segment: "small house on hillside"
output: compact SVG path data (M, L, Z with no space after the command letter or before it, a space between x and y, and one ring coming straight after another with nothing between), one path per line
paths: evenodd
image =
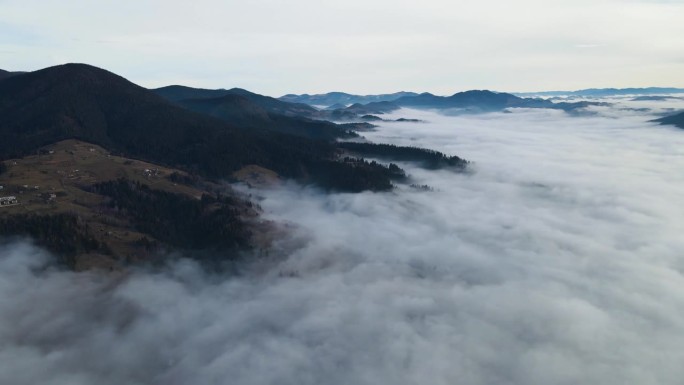
M18 201L16 197L14 196L9 196L7 197L0 197L0 206L6 206L17 205L18 203Z

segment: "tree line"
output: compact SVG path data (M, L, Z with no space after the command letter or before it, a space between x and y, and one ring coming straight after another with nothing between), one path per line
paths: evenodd
M91 233L86 223L74 215L66 214L45 215L25 214L18 214L0 217L0 233L4 236L28 236L36 241L38 245L45 247L59 256L59 261L72 268L74 267L74 257L79 254L91 252L111 253L106 245L98 241Z
M99 183L91 187L89 191L108 197L107 201L103 204L103 208L112 214L122 216L130 220L137 231L147 234L168 245L183 249L241 250L248 247L251 236L250 228L245 224L244 213L252 207L250 203L231 196L213 196L205 194L199 200L179 194L151 189L147 185L123 179Z
M447 156L446 154L433 150L415 147L406 147L387 144L382 144L351 142L340 142L337 147L365 156L383 158L398 161L418 162L422 167L429 169L436 169L449 167L463 169L468 165L468 161L456 156Z

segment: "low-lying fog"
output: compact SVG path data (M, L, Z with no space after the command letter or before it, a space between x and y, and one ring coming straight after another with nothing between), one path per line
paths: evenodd
M684 130L646 122L662 111L644 112L639 104L625 101L613 107L594 107L580 117L549 110L516 110L512 112L448 117L428 112L401 110L392 117L421 118L426 123L383 123L377 131L363 134L371 141L432 148L473 161L471 174L427 171L403 164L416 184L432 186L433 192L401 186L392 193L326 194L292 185L258 193L267 218L296 224L293 236L281 242L287 256L273 255L238 277L207 277L192 262L182 261L162 273L138 273L116 282L93 273L79 274L37 270L49 257L27 244L15 244L0 249L0 384L449 384L677 384L684 376Z

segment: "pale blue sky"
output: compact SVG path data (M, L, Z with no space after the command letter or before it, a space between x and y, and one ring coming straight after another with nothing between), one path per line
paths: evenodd
M182 1L0 0L0 68L11 70L32 70L68 62L83 62L104 67L148 88L175 83L212 88L237 86L276 96L291 92L322 92L336 90L359 93L373 93L409 90L449 94L460 90L485 88L506 91L527 91L597 87L684 86L684 1L622 0L493 0L465 1L443 0L366 0L330 1L320 0Z

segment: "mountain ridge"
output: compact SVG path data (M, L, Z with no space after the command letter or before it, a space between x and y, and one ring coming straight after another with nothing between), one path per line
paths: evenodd
M365 104L373 102L392 101L407 96L414 96L419 94L414 92L402 91L389 94L365 95L358 95L336 91L323 94L289 94L279 97L278 99L289 102L294 102L327 107L338 104L345 106L358 103Z
M569 111L579 108L583 108L593 104L601 104L593 102L568 102L554 103L548 100L537 98L524 98L509 93L486 90L467 90L469 91L458 92L448 96L440 96L427 92L416 94L407 95L391 100L376 101L367 103L355 103L347 107L334 109L328 108L323 111L328 119L348 121L358 119L364 115L382 114L396 110L403 107L410 108L421 108L446 110L451 109L467 113L490 112L503 110L507 108L548 108Z
M290 116L303 116L311 118L316 117L318 110L315 108L303 103L293 103L279 100L279 99L255 93L241 88L221 89L209 89L195 88L178 85L173 85L150 90L168 100L178 104L188 100L211 99L223 98L232 95L236 95L248 99L266 109L271 113L275 113Z
M311 111L296 108L264 106L262 101L257 100L256 103L252 98L237 94L229 94L224 96L215 98L182 100L176 103L189 110L205 114L245 128L258 129L266 128L270 130L286 133L313 139L334 140L340 138L346 138L357 137L358 135L345 126L322 120L311 119L310 116L320 115L317 110Z
M684 93L684 88L668 87L640 87L635 88L593 88L570 91L551 91L529 92L512 92L512 94L519 96L547 96L551 97L558 96L611 96L634 95L646 95L661 94Z
M154 93L106 70L84 64L65 64L13 77L0 82L0 115L4 118L0 123L0 158L20 157L45 145L67 139L80 139L102 146L112 151L166 165L178 166L213 178L223 178L248 165L254 164L305 183L315 183L322 188L355 192L365 190L389 190L392 186L390 179L392 173L384 166L363 162L350 164L338 161L334 142L318 141L276 132L263 128L244 129L210 116L182 108Z

